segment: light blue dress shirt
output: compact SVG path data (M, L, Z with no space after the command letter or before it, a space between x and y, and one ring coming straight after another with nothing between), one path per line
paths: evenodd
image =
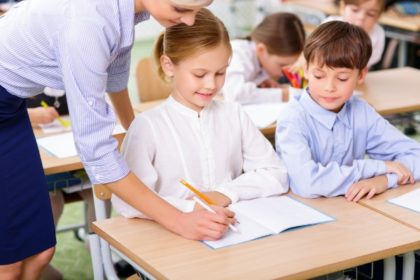
M148 12L135 15L133 0L26 0L12 7L7 13L0 17L0 84L12 94L24 98L41 93L45 86L58 89L65 89L69 107L77 150L93 183L106 183L116 181L126 176L129 169L117 150L117 141L111 136L115 123L115 116L110 106L106 102L104 93L121 91L127 87L130 62L130 53L134 40L134 24L149 18Z
M302 95L297 97L288 104L287 109L281 112L277 122L276 139L276 147L277 153L285 163L289 174L291 191L304 197L336 196L345 194L349 187L360 180L386 174L388 179L388 187L396 187L398 177L394 174L387 174L384 161L399 161L411 170L416 180L420 180L420 144L407 137L382 117L369 105L359 98L354 96L349 99L339 113L334 113L323 108L312 99L306 90Z

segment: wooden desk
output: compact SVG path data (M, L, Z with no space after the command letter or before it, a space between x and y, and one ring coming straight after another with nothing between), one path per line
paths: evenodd
M420 248L420 236L417 231L358 204L345 201L341 196L337 198L302 200L307 204L337 219L333 222L302 228L241 244L216 250L212 250L200 242L185 239L166 230L154 222L140 219L128 219L120 217L94 222L93 230L108 242L153 276L159 279L302 279L314 277L414 250Z
M364 99L382 115L396 114L399 113L411 112L420 110L420 70L418 69L407 67L399 68L377 71L368 73L364 84L359 87L358 90L364 93L360 96Z
M65 172L74 171L84 168L79 156L76 156L64 158L58 158L54 156L49 155L44 149L40 148L39 149L42 163L45 175L49 175L54 174ZM113 136L121 143L124 136L124 134L121 134ZM36 136L42 135L41 129L37 128L33 130Z
M382 14L379 20L379 23L404 30L417 32L420 31L420 15L410 16L404 16L400 15L393 10L389 9ZM326 15L338 15L340 11L338 7L334 3L334 1L328 0L319 1L307 0L289 0L282 4L288 5L291 4L315 10L323 13Z
M420 189L420 182L413 185L404 186L389 190L381 194L376 196L369 200L364 199L360 201L360 205L361 204L388 217L393 219L403 224L416 229L420 231L420 213L416 212L388 202L388 200L404 194L408 192L412 191L416 189Z

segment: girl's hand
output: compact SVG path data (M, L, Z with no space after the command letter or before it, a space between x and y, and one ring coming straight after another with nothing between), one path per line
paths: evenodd
M387 169L387 173L393 173L397 175L398 175L398 184L402 185L407 184L413 184L415 181L413 176L410 170L401 163L396 161L385 161L385 165Z
M382 193L387 189L387 185L388 181L386 176L382 175L383 176L379 176L367 179L362 180L352 185L346 192L345 196L348 201L358 202L362 198L366 196L367 200L371 198L376 194Z
M233 212L226 208L216 206L212 207L217 213L212 213L206 210L195 211L188 213L181 213L181 219L179 219L179 229L178 233L182 236L189 239L198 240L217 240L221 238L225 234L228 229L228 224L235 223L234 214Z

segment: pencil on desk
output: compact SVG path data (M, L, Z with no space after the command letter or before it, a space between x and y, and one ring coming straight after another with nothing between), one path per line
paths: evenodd
M190 190L196 195L207 203L211 205L216 205L216 203L208 197L198 190L185 181L186 180L181 179L180 182L186 187Z
M57 117L57 119L62 126L66 128L70 126L70 122L62 119L61 117ZM42 107L47 108L49 107L47 103L45 101L41 101L40 103Z
M200 199L194 195L193 200L206 210L212 213L216 213L217 212L208 205ZM239 231L234 225L230 224L227 226L233 231L237 233L239 233Z

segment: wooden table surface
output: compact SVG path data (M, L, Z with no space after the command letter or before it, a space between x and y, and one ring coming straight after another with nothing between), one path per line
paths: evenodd
M420 182L413 185L408 185L395 188L396 189L388 190L381 194L376 196L369 200L364 199L359 202L365 206L397 221L401 223L414 228L420 231L420 213L414 211L388 202L388 200L402 195L409 192L420 188Z
M335 218L333 222L297 229L260 239L215 250L209 248L201 242L188 240L166 230L152 221L137 219L128 219L120 217L94 222L93 228L96 233L158 279L305 279L325 274L418 249L420 248L420 235L416 230L358 204L347 202L342 196L337 198L301 199L307 204Z

